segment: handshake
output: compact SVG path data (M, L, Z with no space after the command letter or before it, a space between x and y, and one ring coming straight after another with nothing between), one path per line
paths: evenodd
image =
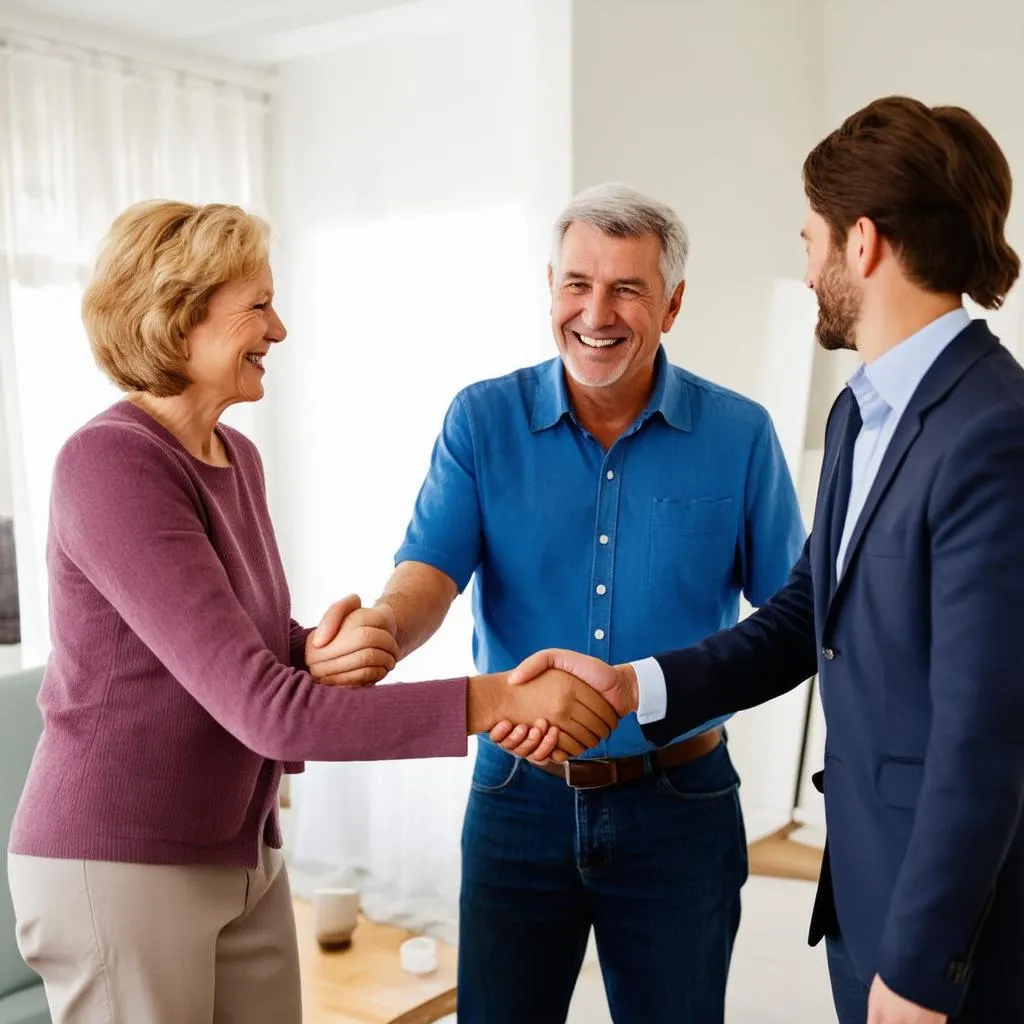
M565 650L544 650L526 659L512 673L473 677L469 681L467 717L469 733L489 732L493 740L511 753L540 764L550 760L560 762L579 755L606 738L622 716L636 710L638 698L636 675L629 665L611 666L595 658ZM306 641L305 658L312 677L325 685L370 686L386 678L401 656L394 614L386 604L363 609L359 598L353 594L332 605Z

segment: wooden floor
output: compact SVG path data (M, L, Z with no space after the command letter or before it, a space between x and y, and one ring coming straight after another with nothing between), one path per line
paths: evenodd
M360 955L319 953L312 940L308 906L296 903L302 961L305 1024L428 1024L455 1010L455 951L446 946L441 949L442 968L434 978L416 981L403 974L398 964L398 946L408 933L363 921L358 932ZM820 870L822 850L791 838L798 826L791 824L749 845L750 874L815 882Z
M309 904L296 900L295 910L302 979L304 1024L431 1024L456 1011L456 950L439 942L437 971L421 978L407 973L401 968L399 947L411 934L401 929L361 919L348 950L325 953L320 951L313 934L312 909Z
M816 882L819 876L823 852L816 847L797 841L792 835L799 827L791 824L749 845L750 874L756 875Z

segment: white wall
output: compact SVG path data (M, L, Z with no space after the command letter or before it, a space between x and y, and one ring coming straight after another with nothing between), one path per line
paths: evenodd
M575 189L606 180L623 180L675 206L691 234L691 257L684 307L665 345L672 361L765 403L777 421L794 474L799 474L813 346L805 311L792 285L803 273L803 250L798 236L805 215L800 173L802 158L820 136L823 112L820 93L820 14L815 0L777 0L771 4L736 0L692 0L673 4L650 0L575 0L573 28L573 182ZM788 822L795 786L804 689L739 717L730 724L730 748L744 783L741 792L749 830L755 835Z

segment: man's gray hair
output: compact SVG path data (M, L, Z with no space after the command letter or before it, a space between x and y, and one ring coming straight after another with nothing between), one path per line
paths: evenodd
M652 233L659 239L661 250L660 268L667 296L671 294L685 277L689 246L687 231L675 211L666 204L648 197L624 184L608 183L589 188L579 193L562 212L556 224L553 241L552 266L557 266L563 239L570 225L575 222L586 223L613 237L641 237Z

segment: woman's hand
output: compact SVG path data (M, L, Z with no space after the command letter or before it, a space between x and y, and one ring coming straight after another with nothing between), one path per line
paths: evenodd
M362 608L358 595L350 595L329 607L318 626L307 638L305 656L309 671L318 682L333 685L363 686L378 683L394 668L398 654L395 617L386 604L375 608Z
M536 764L543 764L552 759L558 745L559 730L544 719L538 719L531 727L524 724L514 725L508 721L499 722L490 732L490 739L508 752L518 757L526 758Z

